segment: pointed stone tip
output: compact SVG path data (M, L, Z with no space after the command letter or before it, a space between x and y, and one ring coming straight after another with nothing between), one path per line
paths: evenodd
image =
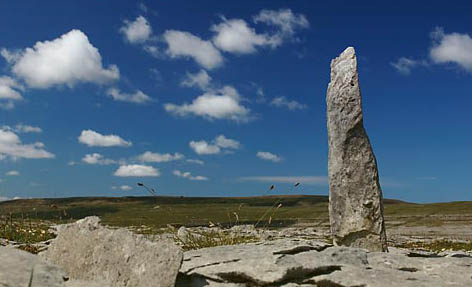
M350 47L352 46L348 47L341 53L341 56L354 55L355 55L355 51L354 47Z

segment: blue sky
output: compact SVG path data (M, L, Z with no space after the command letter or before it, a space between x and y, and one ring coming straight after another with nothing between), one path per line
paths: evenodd
M349 46L354 46L357 53L366 128L377 158L384 197L418 202L472 200L470 179L471 143L472 23L470 19L471 4L466 1L426 2L337 1L329 4L312 1L33 1L4 1L0 5L0 198L147 195L135 182L143 182L165 195L206 196L244 196L265 194L271 183L276 185L275 193L327 194L327 145L325 96L330 73L330 61ZM296 180L302 183L295 191L291 186Z

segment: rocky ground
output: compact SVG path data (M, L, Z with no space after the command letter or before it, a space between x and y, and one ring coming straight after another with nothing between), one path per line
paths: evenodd
M444 238L467 241L472 230L470 225L453 224L447 227L429 229L424 226L393 226L389 227L390 253L369 252L362 249L331 246L326 222L315 226L300 226L275 230L257 229L251 226L236 226L227 231L216 228L182 228L174 233L162 234L150 240L148 236L137 235L124 229L109 229L100 225L98 217L90 217L74 224L59 227L57 239L41 243L42 252L37 256L16 249L10 242L7 247L0 247L0 286L34 286L55 286L82 287L89 286L199 286L287 286L396 286L472 286L472 252L465 251L440 250L436 252L391 247L404 241L429 241ZM182 252L178 245L185 246L186 240L195 240L195 234L204 234L215 231L224 233L230 236L250 238L245 244L212 247ZM177 245L171 238L178 237ZM451 230L459 233L447 235Z

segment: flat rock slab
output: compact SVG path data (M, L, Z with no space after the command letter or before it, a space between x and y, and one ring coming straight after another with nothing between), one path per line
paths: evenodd
M52 264L47 263L37 256L11 247L0 247L0 286L3 287L63 287L65 280L67 277L64 271Z
M398 251L394 253L370 252L366 249L332 246L326 243L315 241L291 239L284 239L271 242L255 243L232 246L223 246L184 252L184 261L180 270L176 286L197 287L210 286L214 287L247 286L334 286L338 287L357 286L373 287L426 286L430 287L457 286L472 286L472 257L408 257L409 252L402 252Z
M50 247L39 255L47 260L62 267L72 279L83 280L103 281L114 287L129 286L138 287L142 286L173 287L183 258L183 252L175 243L169 240L150 241L141 235L136 235L125 229L110 229L100 225L99 217L88 217L71 224L58 226L57 238L51 242ZM79 282L73 284L77 286Z

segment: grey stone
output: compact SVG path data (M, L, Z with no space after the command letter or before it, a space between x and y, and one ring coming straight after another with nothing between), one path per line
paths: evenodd
M387 245L383 213L382 192L380 186L376 160L368 137L363 125L363 116L361 96L358 79L357 62L354 48L349 47L338 57L331 62L331 81L328 86L327 97L327 122L329 141L329 160L328 167L330 196L329 201L329 211L331 231L335 245L341 245L365 248L372 251L387 251Z
M166 287L174 286L176 277L182 261L183 254L181 250L173 241L163 240L155 242L148 240L142 236L134 234L125 229L109 229L99 224L100 220L98 217L89 217L72 224L58 226L58 233L57 238L53 240L49 248L39 255L53 263L62 266L72 279L85 280L103 281L115 287L124 286L159 286Z
M396 287L401 286L414 287L472 286L472 258L468 257L455 258L449 257L426 258L422 257L407 257L408 252L403 253L399 249L397 253L371 252L365 249L337 246L331 246L325 243L307 240L287 239L282 239L271 242L253 243L243 245L214 247L185 252L184 261L179 274L176 286L195 287L205 287L282 286L290 287L305 286L329 286L346 287L350 286L379 287L387 286Z
M0 286L5 287L29 287L63 287L66 276L65 272L55 265L45 262L35 255L10 247L0 247Z
M258 286L283 283L288 280L306 277L315 272L323 272L331 266L321 266L318 261L303 256L299 258L295 256L311 252L317 252L326 249L330 244L315 241L291 239L283 239L270 242L243 244L245 245L223 246L195 250L186 252L179 276L177 286L219 286L215 283L221 282L232 284L247 284L241 286Z

